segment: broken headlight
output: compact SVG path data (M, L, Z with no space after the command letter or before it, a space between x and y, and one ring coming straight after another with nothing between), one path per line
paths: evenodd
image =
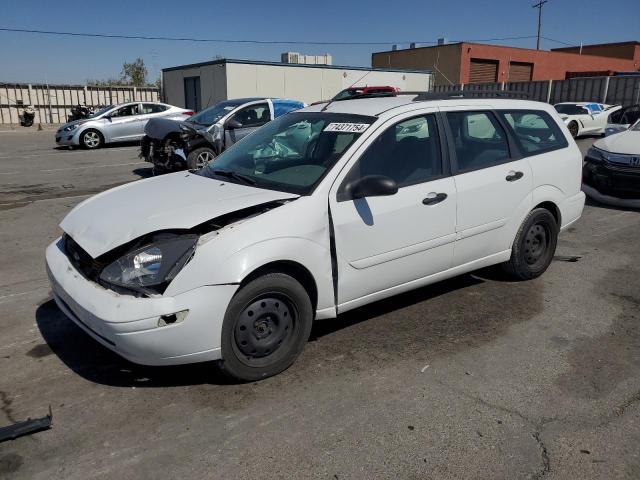
M150 243L132 250L113 262L103 269L99 277L101 281L108 284L135 290L149 290L163 291L163 287L169 283L185 265L193 254L199 235L191 234L182 235L160 234L154 237Z

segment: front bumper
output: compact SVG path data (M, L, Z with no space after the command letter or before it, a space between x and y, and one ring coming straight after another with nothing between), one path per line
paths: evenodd
M80 138L79 132L79 128L72 131L64 131L61 129L58 130L55 135L55 140L58 145L75 146L80 146L79 136Z
M640 167L636 167L620 165L616 165L586 156L583 168L583 184L591 189L596 191L605 196L623 199L636 200L640 200Z
M127 295L122 295L106 289L82 276L69 261L62 248L62 243L59 238L46 249L47 270L54 299L61 310L83 330L100 343L132 362L147 365L168 365L192 363L219 359L221 350L221 328L227 306L238 286L232 285L204 286L172 297L160 296L152 298L139 298ZM160 316L173 314L187 310L185 320L159 327Z

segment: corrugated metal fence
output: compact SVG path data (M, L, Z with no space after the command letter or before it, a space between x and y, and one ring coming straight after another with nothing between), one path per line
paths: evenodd
M443 85L434 87L434 91L439 92L458 91L462 89L487 90L506 90L527 93L528 99L550 103L590 101L611 104L618 104L627 105L640 103L640 76L621 76L619 77L600 77L578 78L563 80L472 84L462 85Z
M18 84L12 84L0 83L0 124L19 124L22 111L24 106L31 105L36 109L35 123L54 124L65 123L70 115L70 107L81 104L95 107L133 101L158 101L160 97L158 88L150 87L136 87L126 86L100 87L77 85Z

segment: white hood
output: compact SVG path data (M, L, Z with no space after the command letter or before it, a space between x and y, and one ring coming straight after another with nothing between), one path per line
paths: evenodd
M129 183L101 193L90 198L77 205L61 222L60 227L69 235L88 253L95 258L127 242L146 234L167 229L188 229L224 214L260 204L283 199L297 198L295 194L262 189L206 178L186 172L180 172Z
M636 130L628 130L609 136L595 142L594 146L602 150L613 153L632 155L640 155L640 131Z

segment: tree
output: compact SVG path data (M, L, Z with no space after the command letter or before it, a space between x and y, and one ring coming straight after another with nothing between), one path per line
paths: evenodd
M122 84L131 85L138 87L146 86L147 69L142 58L138 57L134 62L130 63L125 62L123 65L121 75Z

